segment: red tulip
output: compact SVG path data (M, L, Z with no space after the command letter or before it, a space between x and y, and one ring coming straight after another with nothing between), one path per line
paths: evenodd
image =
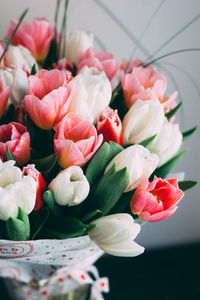
M36 211L40 209L42 207L43 203L43 194L47 187L46 183L41 173L36 169L34 164L30 164L23 168L23 175L29 176L33 178L36 182L37 186L36 191L36 200L34 210Z
M122 124L120 118L119 118L117 110L113 110L109 107L107 107L101 115L97 124L97 131L99 134L102 133L104 138L104 142L107 142L112 141L121 145L122 145Z
M2 117L6 110L8 101L9 100L10 92L10 88L8 87L4 89L3 86L1 79L0 81L0 118Z

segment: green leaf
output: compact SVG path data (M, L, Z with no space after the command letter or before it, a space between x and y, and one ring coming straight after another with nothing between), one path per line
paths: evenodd
M157 134L156 134L151 137L147 139L140 143L139 144L147 148L147 147L151 145L151 144L154 140L156 138Z
M110 214L122 213L128 209L126 208L130 208L130 201L134 193L134 191L129 191L131 192L123 193L120 198L116 204L112 209L110 212Z
M55 166L57 161L57 152L46 157L40 159L36 159L32 160L32 163L35 164L36 168L46 176L48 176Z
M94 219L95 216L95 219L100 217L101 215L102 217L102 212L99 210L95 210L89 213L83 217L82 218L81 220L84 222L88 221L92 219Z
M48 222L47 227L43 227L41 231L42 234L46 233L45 234L45 238L53 238L62 239L71 238L79 236L81 236L87 231L88 227L88 226L82 223L78 218L72 217L64 217L62 218L55 218L50 221L52 222Z
M187 153L188 149L184 149L183 151L177 154L162 166L155 171L154 174L155 175L158 177L165 178L167 175L178 162L183 156ZM153 178L153 176L150 177Z
M29 239L30 237L30 227L28 215L19 207L18 213L18 217L17 218L11 217L6 221L6 227L7 239L17 241L24 241Z
M5 226L6 222L1 220L0 221L0 239L6 239L6 230Z
M53 194L54 193L50 190L48 190L44 192L43 197L44 201L52 214L52 215L57 216L58 216L58 217L62 215L62 208L60 206L59 207L55 201Z
M47 207L43 207L43 208L37 211L33 211L30 215L31 233L32 231L31 237L33 241L37 236L47 221L47 220L49 216L49 208Z
M122 147L116 143L112 142L109 143L105 142L98 151L93 157L89 163L89 164L86 171L86 176L89 182L90 186L91 186L96 182L97 182L100 177L102 176L105 169L108 164L117 154L123 150L123 147Z
M116 172L113 172L109 174L110 169L101 179L96 186L96 187L93 192L89 197L86 202L86 209L91 211L92 210L100 210L102 213L102 215L106 215L114 206L117 202L127 186L128 186L129 182L129 175L126 167L122 169Z
M168 120L172 118L176 113L182 105L183 104L182 100L177 106L165 115Z
M14 160L16 162L13 156L10 151L8 145L6 148L6 152L7 160Z
M184 191L185 191L189 189L190 189L198 183L195 181L180 181L179 183L178 181L179 188Z
M35 63L32 67L30 76L31 75L35 75L37 73L36 64Z
M184 141L188 138L196 131L197 127L196 125L195 127L194 127L191 129L182 133L183 137L183 141Z
M89 223L91 224L88 225L87 232L95 228L96 226L96 224Z

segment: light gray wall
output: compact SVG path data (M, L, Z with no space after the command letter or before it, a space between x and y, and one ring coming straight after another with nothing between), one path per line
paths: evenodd
M179 207L178 211L169 220L158 223L145 225L140 235L137 240L143 245L148 248L196 241L200 241L200 189L198 185L192 190L187 192ZM181 54L162 60L161 66L164 67L172 74L173 80L162 70L163 73L167 76L169 85L169 93L174 91L176 83L181 91L180 99L184 101L184 106L178 118L181 122L181 127L184 131L198 124L200 128L200 91L198 91L196 85L200 88L200 52L192 52ZM68 29L71 30L82 28L92 31L102 40L108 50L114 53L117 58L125 57L129 59L134 45L131 40L123 31L98 5L94 0L71 0L69 10L68 25ZM162 7L147 31L142 42L147 52L151 54L172 35L181 28L195 16L200 13L200 0L167 0ZM121 21L134 37L139 37L153 12L161 1L157 0L101 0ZM32 1L24 0L1 0L1 15L0 22L2 36L6 32L10 19L19 16L24 8L29 7L30 10L26 20L30 20L34 17L39 16L47 16L52 22L56 0L36 0ZM183 145L191 149L176 169L176 171L186 171L186 179L191 179L199 181L200 167L199 156L200 158L200 134L199 131ZM183 48L191 48L200 47L200 22L199 20L185 31L161 51L158 55ZM138 48L137 56L144 59L147 57ZM182 72L175 67L166 63L174 64L185 70L187 73ZM194 82L190 79L193 77Z

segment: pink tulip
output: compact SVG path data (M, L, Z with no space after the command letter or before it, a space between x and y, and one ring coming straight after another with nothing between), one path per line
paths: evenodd
M0 126L0 157L3 161L7 161L6 150L8 146L9 150L13 156L19 166L21 166L28 162L30 159L30 136L28 132L26 127L18 123L13 122L11 123Z
M128 73L132 72L132 71L134 67L143 66L145 63L141 60L137 58L138 59L135 59L129 62L129 61L125 59L121 59L119 62L119 66L120 70L125 71L123 72Z
M148 179L144 179L140 185L137 188L131 200L130 204L132 213L139 215L140 218L145 221L150 222L162 221L168 218L176 211L178 202L184 197L184 193L178 186L178 182L177 178L173 178L165 180L161 178L158 178L155 176L153 181L149 183Z
M54 28L50 26L49 21L45 18L36 18L31 22L27 23L23 22L22 23L19 27L12 41L13 46L14 45L21 45L27 48L32 54L36 59L38 62L42 63L45 59L48 53L51 41L52 41L54 34ZM7 37L10 38L15 28L18 23L18 19L13 19L7 33Z
M95 67L98 71L105 71L109 79L111 80L113 76L114 76L118 69L118 65L115 60L112 54L108 52L96 52L94 48L88 48L81 56L79 60L77 70L78 68L78 72L85 66L91 67Z
M121 82L126 103L128 107L135 103L138 99L143 100L148 100L157 99L164 105L165 113L172 109L176 105L175 100L177 96L177 92L175 92L169 96L164 96L167 88L167 80L163 75L159 73L151 66L144 67L140 66L133 67L133 68L131 73L125 74L123 70L121 73Z
M1 80L0 81L0 120L6 110L8 101L9 100L10 92L10 88L8 87L4 89L3 88L3 84Z
M71 102L73 88L67 84L67 80L65 72L57 70L53 70L49 71L42 69L33 76L30 76L28 80L28 95L25 95L24 102L26 109L32 120L36 125L42 129L47 130L52 128L61 121L62 118L68 113Z
M58 153L58 162L61 167L66 168L73 165L79 166L83 166L88 162L98 149L102 143L103 139L102 133L97 136L97 132L93 124L87 121L84 121L78 116L73 113L70 113L54 128L56 132L54 138L54 151Z

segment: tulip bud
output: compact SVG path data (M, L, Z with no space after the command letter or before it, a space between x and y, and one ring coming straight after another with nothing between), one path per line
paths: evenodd
M79 204L85 200L89 193L90 186L81 168L77 166L72 166L60 172L51 182L48 187L53 193L56 203L62 206L74 206Z
M27 166L23 168L23 175L24 175L32 177L35 181L37 185L36 197L36 201L34 209L36 211L40 209L42 207L43 203L43 194L46 189L47 186L45 181L44 178L40 172L36 169L34 164L28 164Z
M158 100L154 100L148 101L137 100L131 107L128 112L125 116L123 120L123 145L125 146L136 143L139 143L153 136L158 133L161 129L164 121L164 111L163 106Z
M75 113L79 116L84 120L88 120L92 123L96 123L99 117L104 110L109 104L111 97L112 91L110 82L104 72L99 72L94 68L84 67L79 74L72 81L75 86L74 93L72 97L72 102L70 107L70 111Z
M88 34L84 31L80 31L78 30L73 32L67 37L66 46L66 57L69 62L73 64L77 65L80 57L88 48L93 47L93 40L94 38L92 34Z
M120 118L119 118L117 110L113 110L109 107L107 107L101 115L97 124L97 130L98 134L102 133L104 137L104 142L107 142L112 141L119 144L120 145L122 145L122 124Z
M31 54L28 49L22 46L9 46L5 56L5 65L8 67L13 68L19 67L24 68L30 75L33 65L37 66L36 67L36 70L38 70L38 66L36 61L34 57Z
M111 161L106 168L105 173L112 167L115 162L116 170L117 171L125 167L127 167L129 174L129 184L125 191L126 192L130 191L136 188L141 182L144 178L149 178L149 177L153 172L156 168L159 162L159 157L155 154L151 154L149 150L140 145L134 145L127 148L115 156Z
M27 92L28 84L28 80L26 72L22 69L22 68L18 67L14 69L9 68L1 69L0 70L0 79L2 83L3 87L3 88L10 87L10 99L13 105L16 106L20 105L23 99Z
M134 224L134 220L131 215L125 213L117 214L102 217L92 222L95 226L96 224L95 228L89 231L88 234L93 241L103 250L108 253L112 255L118 256L131 257L139 255L144 252L144 248L139 245L133 241L136 237L140 230L140 225L135 223Z
M19 205L28 215L32 211L35 205L36 195L36 182L32 177L28 176L23 176L22 172L19 168L14 166L15 161L8 161L4 163L0 160L0 220L6 220L10 217L17 217L18 213L18 209Z
M179 129L179 125L178 124L174 124L170 122L165 118L163 126L158 134L150 146L148 147L151 152L157 154L160 160L158 165L159 167L166 163L169 160L176 154L181 146L182 142L182 134Z

